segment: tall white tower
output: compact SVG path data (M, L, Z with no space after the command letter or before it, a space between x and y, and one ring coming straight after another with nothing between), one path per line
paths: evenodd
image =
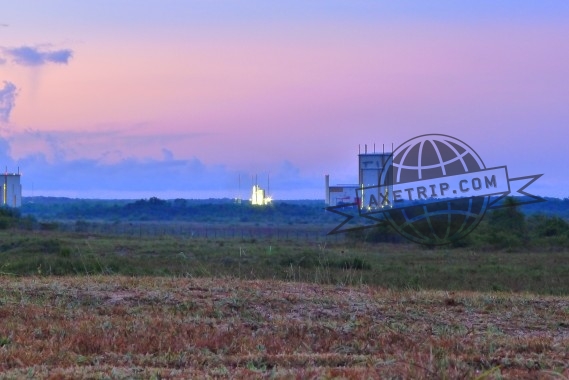
M21 173L8 173L6 172L2 174L1 183L1 191L0 202L2 206L15 207L20 207L22 200L22 187L20 181Z

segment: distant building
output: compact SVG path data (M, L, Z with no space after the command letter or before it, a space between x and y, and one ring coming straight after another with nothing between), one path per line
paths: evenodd
M0 199L1 205L11 207L20 207L22 200L22 187L20 181L20 173L6 173L1 174L1 189L2 193Z
M329 175L325 175L325 204L330 206L334 206L346 204L359 204L359 201L357 197L357 190L360 186L353 184L342 184L330 186L329 181Z
M265 190L260 187L261 186L255 185L254 185L252 189L252 193L251 198L250 200L252 205L266 205L272 202L272 198L265 195Z
M380 177L383 170L387 166L391 156L391 152L375 153L368 153L366 145L364 153L358 154L359 167L358 174L358 184L330 185L329 175L325 175L325 203L329 206L334 206L346 204L357 204L360 208L362 204L361 196L366 197L367 193L364 189L380 185ZM364 201L363 204L369 204Z

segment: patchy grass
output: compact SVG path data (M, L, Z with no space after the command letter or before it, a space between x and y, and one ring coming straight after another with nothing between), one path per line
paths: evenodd
M569 298L528 294L397 290L366 286L340 286L266 280L242 280L229 277L219 278L127 277L122 276L22 277L2 276L0 282L0 370L5 378L344 378L398 378L563 379L569 376Z
M324 237L317 241L194 238L190 236L160 236L151 238L52 231L35 231L9 230L0 232L0 273L16 275L88 275L103 274L137 276L214 277L233 277L252 280L271 279L341 285L359 285L363 284L395 289L415 289L530 292L551 295L569 295L569 251L562 247L557 250L542 250L502 251L447 247L428 249L413 244L368 244L348 242L328 242Z

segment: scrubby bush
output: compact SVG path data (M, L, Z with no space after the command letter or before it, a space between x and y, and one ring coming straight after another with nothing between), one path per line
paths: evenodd
M361 258L357 257L352 258L354 259L346 259L340 260L331 264L336 267L341 269L356 270L371 270L371 264L365 260Z
M319 262L318 257L316 252L306 251L288 254L281 258L279 262L281 266L289 266L307 268L312 268L318 265Z
M543 215L536 215L529 218L531 227L535 236L540 237L567 236L569 232L569 224L565 220L561 218L556 216L550 217Z
M0 210L0 229L7 229L15 225L20 215L18 210L13 208L5 207L1 207Z

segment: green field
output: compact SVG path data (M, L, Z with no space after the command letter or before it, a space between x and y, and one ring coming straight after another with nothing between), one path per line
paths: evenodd
M461 248L440 247L429 249L414 244L374 244L349 241L328 242L325 236L316 241L197 238L165 235L149 237L114 235L104 235L51 231L0 230L0 269L5 275L89 275L98 274L140 276L211 277L231 277L250 280L273 279L336 285L368 285L396 289L418 289L497 291L529 292L538 294L569 295L569 251L563 248L504 250L479 250L471 247Z

